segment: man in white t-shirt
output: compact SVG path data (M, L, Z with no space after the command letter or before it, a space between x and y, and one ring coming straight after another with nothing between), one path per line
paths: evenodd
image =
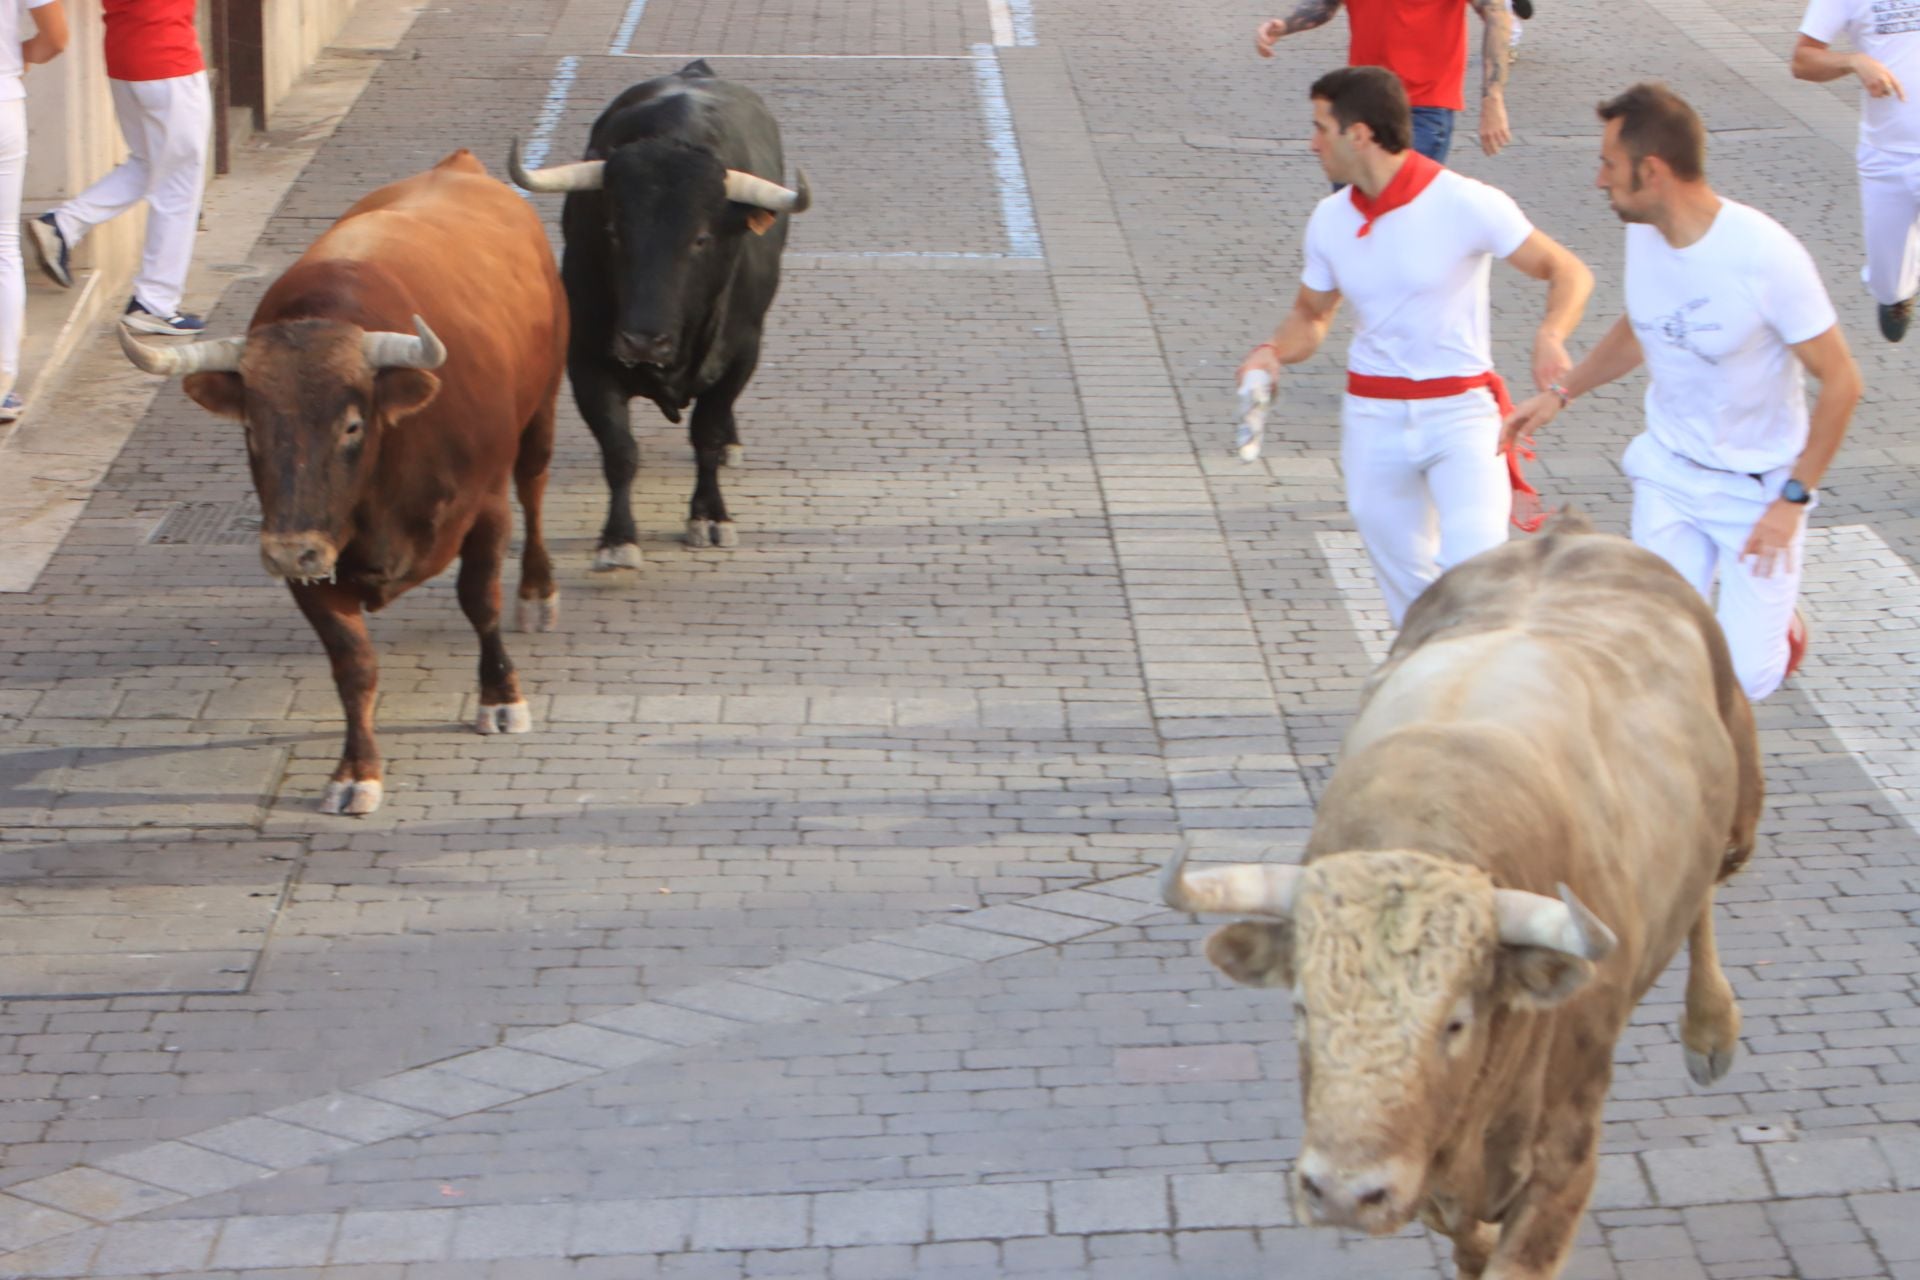
M1861 389L1860 377L1812 259L1792 234L1760 211L1716 195L1704 175L1705 130L1693 108L1662 85L1639 84L1598 108L1605 127L1598 181L1626 228L1626 312L1566 378L1522 405L1507 421L1505 439L1540 430L1575 397L1647 364L1646 429L1627 449L1622 468L1633 482L1632 538L1664 558L1710 600L1718 578L1718 614L1735 670L1750 700L1768 697L1797 665L1805 645L1805 627L1796 610L1806 523L1820 480L1837 452ZM1819 396L1809 415L1804 372L1820 380Z
M1920 292L1920 104L1908 103L1904 83L1920 83L1920 4L1914 0L1810 0L1790 65L1795 78L1816 82L1834 81L1850 74L1861 80L1863 111L1856 155L1860 176L1868 287L1878 304L1879 328L1889 341L1898 342L1908 329L1916 292ZM1843 33L1854 49L1847 53L1828 47Z
M1347 67L1324 76L1312 86L1314 152L1338 190L1320 201L1307 226L1302 282L1291 311L1242 364L1239 375L1303 362L1318 350L1342 296L1352 299L1356 316L1342 416L1342 465L1349 509L1365 545L1395 627L1418 594L1446 569L1505 540L1516 488L1532 497L1514 462L1495 455L1507 396L1491 359L1489 291L1490 260L1497 256L1548 285L1547 313L1534 340L1533 375L1541 387L1563 374L1570 364L1564 345L1592 291L1592 274L1572 253L1532 227L1510 196L1450 171L1410 149L1411 113L1400 78L1380 67Z

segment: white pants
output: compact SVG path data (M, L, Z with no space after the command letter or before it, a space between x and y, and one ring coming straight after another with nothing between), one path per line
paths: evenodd
M1774 692L1783 680L1789 656L1787 638L1802 575L1806 521L1791 549L1788 568L1760 578L1739 558L1754 525L1776 497L1792 469L1786 465L1756 477L1702 467L1667 450L1646 433L1630 443L1621 465L1633 483L1632 540L1664 558L1711 603L1716 576L1719 586L1716 615L1727 640L1735 673L1750 699L1757 702Z
M1867 258L1865 277L1870 292L1878 304L1888 305L1913 297L1920 288L1920 155L1893 152L1862 144L1855 154L1859 165L1863 229Z
M134 296L149 312L168 317L178 311L190 264L205 181L211 125L211 100L205 71L187 76L149 81L108 81L118 122L130 153L128 159L53 213L67 244L77 245L91 228L114 218L145 198L149 208L142 263L134 284Z
M25 291L20 240L20 213L27 152L26 103L24 99L0 100L0 398L12 389L17 376L24 321Z
M1491 393L1483 388L1434 400L1381 400L1348 395L1343 399L1341 461L1349 510L1367 550L1394 626L1398 627L1414 599L1445 570L1506 540L1513 501L1506 461L1495 452L1502 424Z

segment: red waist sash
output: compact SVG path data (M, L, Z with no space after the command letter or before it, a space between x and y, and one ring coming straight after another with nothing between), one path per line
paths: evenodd
M1450 397L1483 387L1491 391L1502 421L1515 410L1504 379L1492 369L1480 374L1421 380L1364 374L1348 370L1347 392L1356 397L1393 400L1423 400ZM1512 524L1524 532L1535 532L1543 525L1545 514L1538 490L1527 481L1520 460L1534 460L1537 453L1525 442L1517 441L1505 453L1513 495Z

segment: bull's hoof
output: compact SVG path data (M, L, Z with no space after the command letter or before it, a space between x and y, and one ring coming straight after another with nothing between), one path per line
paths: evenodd
M711 533L711 522L698 518L689 518L686 523L683 540L688 547L697 548L705 548L714 545Z
M1735 1055L1734 1047L1703 1052L1682 1046L1688 1072L1695 1083L1702 1086L1711 1085L1725 1076L1731 1068Z
M355 781L332 781L328 783L319 807L323 814L359 816L372 813L379 808L383 798L383 783L379 780L359 780Z
M517 622L520 630L526 632L547 632L555 629L560 616L559 593L555 592L544 598L519 600L517 608Z
M738 536L735 525L730 521L715 522L712 528L712 534L714 545L723 548L732 548L738 546Z
M482 705L475 721L476 732L485 735L504 733L525 733L532 729L532 719L529 705L524 700L510 704Z
M736 443L724 446L721 465L728 467L738 467L744 462L745 456L744 446Z
M641 548L635 542L600 546L596 552L592 566L594 571L599 572L627 569L638 569L642 567L643 559Z

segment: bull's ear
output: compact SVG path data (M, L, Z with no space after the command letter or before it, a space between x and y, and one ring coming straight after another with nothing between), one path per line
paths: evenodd
M1206 941L1205 950L1210 961L1233 981L1255 988L1291 987L1293 983L1292 950L1292 927L1288 922L1238 921L1218 928Z
M383 369L375 377L375 408L377 416L389 423L396 422L424 408L438 392L441 382L433 373L417 369L396 367Z
M746 209L745 224L755 235L763 235L777 222L777 214L767 210L755 207Z
M244 384L240 375L232 372L196 372L186 376L182 383L183 390L191 399L215 415L244 421Z
M1597 969L1591 961L1548 948L1525 946L1501 946L1497 961L1496 997L1511 1007L1525 1012L1541 1011L1555 1007L1576 993L1592 979Z

